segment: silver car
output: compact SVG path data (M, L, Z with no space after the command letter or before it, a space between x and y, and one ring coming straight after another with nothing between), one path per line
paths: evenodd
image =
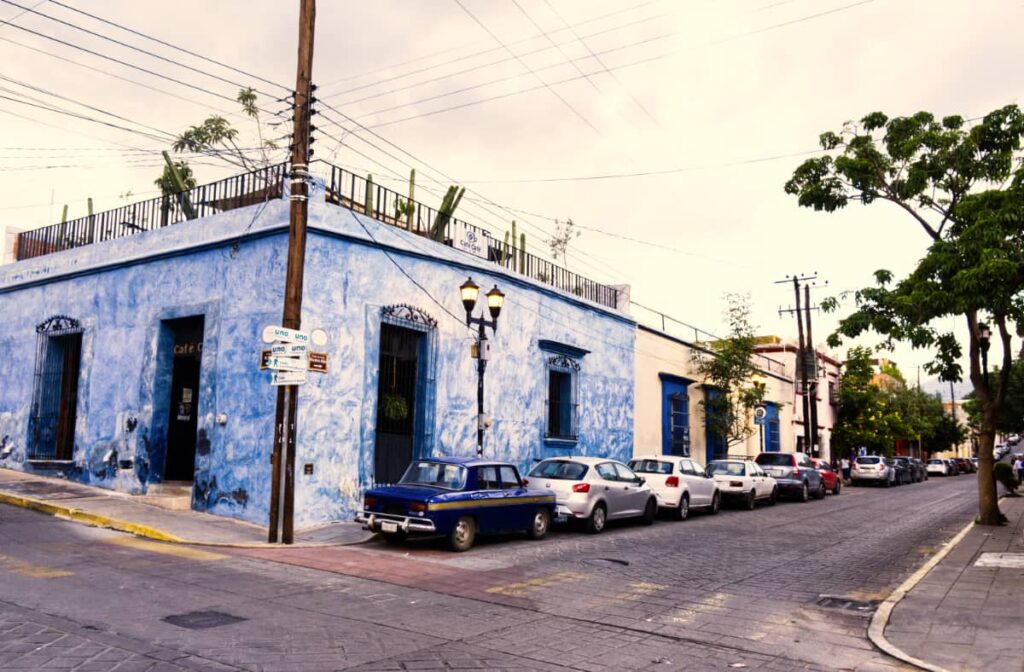
M600 533L609 519L640 518L642 523L648 525L654 521L658 508L656 495L644 480L623 463L606 458L572 456L546 459L536 464L529 474L529 480L532 486L552 490L556 496L556 519L581 520L589 533Z
M864 483L874 483L889 487L895 484L895 471L886 458L879 456L857 456L852 464L851 477L852 484L857 485Z

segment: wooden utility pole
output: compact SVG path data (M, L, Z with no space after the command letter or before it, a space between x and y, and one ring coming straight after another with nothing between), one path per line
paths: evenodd
M803 276L795 275L778 281L774 284L780 284L792 282L795 294L796 307L779 311L780 316L785 313L796 313L798 328L798 351L796 361L796 381L799 393L802 401L804 442L803 451L809 454L813 453L813 447L811 429L811 407L812 401L808 399L808 381L806 375L806 368L807 344L804 337L804 323L801 306L800 281L812 281L817 278L817 274L810 276ZM808 318L811 309L808 296L807 304ZM813 344L809 346L813 352Z
M290 179L290 218L285 293L282 326L289 329L300 330L308 209L308 165L311 125L311 80L316 6L314 0L300 0L297 72L296 86L294 94L292 148ZM269 542L277 542L280 518L281 541L286 544L293 543L295 448L298 385L279 387L275 417L275 436L272 460L272 491L270 507ZM284 459L282 474L282 455Z
M805 374L809 379L807 383L807 391L810 414L810 452L813 456L816 452L820 458L819 441L818 413L817 394L818 390L817 367L817 355L812 335L812 325L811 316L812 308L810 298L810 286L805 284L804 288L806 327L806 351Z

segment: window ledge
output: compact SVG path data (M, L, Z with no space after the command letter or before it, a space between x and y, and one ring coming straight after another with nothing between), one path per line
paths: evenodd
M62 468L74 466L74 460L44 459L46 458L28 458L27 463L31 466L37 468Z
M544 436L544 442L547 447L571 449L578 445L579 441L578 437L573 438L553 437Z

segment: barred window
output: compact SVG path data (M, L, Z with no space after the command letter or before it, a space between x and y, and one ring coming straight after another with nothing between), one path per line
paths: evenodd
M56 315L37 326L37 347L32 408L30 420L30 436L27 454L28 460L69 460L73 457L78 395L78 386L81 362L82 328L78 321L64 315Z

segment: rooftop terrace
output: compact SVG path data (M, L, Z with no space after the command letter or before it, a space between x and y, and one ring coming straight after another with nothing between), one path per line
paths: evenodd
M618 289L587 278L525 251L513 241L507 243L494 237L491 231L445 215L433 208L329 163L316 161L317 182L322 180L324 202L373 217L384 223L433 240L439 244L469 250L490 262L515 273L613 309L619 307ZM288 172L288 164L277 164L184 191L155 198L17 234L16 260L23 260L141 233L284 197Z

